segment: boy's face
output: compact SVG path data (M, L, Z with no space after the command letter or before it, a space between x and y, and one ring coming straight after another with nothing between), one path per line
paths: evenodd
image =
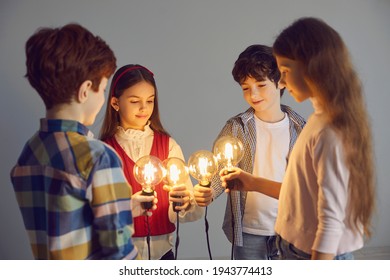
M249 75L241 85L244 97L247 103L254 109L256 113L267 113L280 112L280 91L278 87L276 87L275 83L271 81L267 78L263 81L259 81Z
M119 98L114 97L111 101L111 105L116 104L119 106L120 124L123 128L127 129L130 128L134 129L143 130L148 121L153 113L154 107L155 91L154 87L150 84L144 81L143 81L136 84L125 90Z
M299 61L293 60L280 56L276 56L277 63L281 74L280 82L279 83L287 88L287 89L297 102L301 102L312 96L312 93L308 84L305 79L305 71L303 65Z

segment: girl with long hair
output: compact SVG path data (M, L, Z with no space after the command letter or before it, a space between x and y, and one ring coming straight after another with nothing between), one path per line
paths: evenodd
M162 161L168 158L175 157L184 160L182 150L175 140L164 129L159 117L158 93L153 73L145 67L137 64L129 64L117 70L113 77L110 89L110 99L107 105L105 117L102 125L100 138L114 148L121 157L125 175L133 189L133 193L141 192L141 186L135 179L133 175L133 168L136 161L143 156L148 155L156 156ZM140 254L143 259L174 259L173 249L173 234L177 217L180 222L194 221L201 218L203 211L193 200L192 187L190 177L185 184L171 188L168 195L162 183L155 188L158 200L157 207L152 216L145 215L134 218L134 225L135 231L133 237L134 242ZM177 202L183 204L173 209L170 202ZM173 210L179 211L178 215Z
M365 237L371 237L371 221L375 207L375 181L372 140L368 115L365 106L362 85L353 67L349 53L340 35L331 27L322 20L315 18L301 18L282 31L274 42L273 49L281 75L281 82L298 103L310 98L315 112L310 116L293 149L282 184L252 177L239 170L233 174L221 178L224 181L239 177L243 183L242 189L256 190L267 194L270 185L280 185L280 192L273 196L279 197L279 210L275 226L275 230L278 235L278 245L282 259L353 259L352 252L363 247Z

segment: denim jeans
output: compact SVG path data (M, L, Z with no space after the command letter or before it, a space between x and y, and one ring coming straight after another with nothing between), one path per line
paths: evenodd
M276 238L276 245L280 254L280 259L283 260L309 260L311 259L311 255L304 252L296 248L295 246L283 239L278 235ZM346 253L335 256L334 260L353 260L354 258L353 254L351 252L347 252L349 253Z
M245 233L243 233L243 246L234 246L234 259L239 260L264 260L279 259L278 252L276 246L276 236L264 236L256 235Z

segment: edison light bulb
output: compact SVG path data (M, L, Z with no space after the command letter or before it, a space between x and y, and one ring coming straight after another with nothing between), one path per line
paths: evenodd
M243 157L244 151L242 142L238 139L234 137L230 136L223 136L218 139L214 144L213 150L214 154L217 159L219 164L225 169L224 173L227 174L232 172L232 168L238 164ZM228 182L228 188L231 188L231 184L234 182Z
M162 161L159 158L149 155L146 156L142 157L136 161L133 169L133 173L135 178L138 183L142 185L142 194L148 196L154 196L154 187L162 181L164 174L164 169ZM143 202L141 206L145 209L151 209L154 203L150 202Z
M165 174L164 178L166 184L173 187L179 185L185 184L189 178L188 171L188 169L185 163L182 159L174 157L172 157L165 160L164 160L163 164L165 168ZM173 207L174 211L177 211L175 206L182 206L182 203L178 202L173 202Z
M188 166L189 172L194 178L198 180L201 186L210 187L210 182L212 178L217 171L218 167L218 163L216 159L212 153L206 150L201 150L196 152L191 155L188 161Z

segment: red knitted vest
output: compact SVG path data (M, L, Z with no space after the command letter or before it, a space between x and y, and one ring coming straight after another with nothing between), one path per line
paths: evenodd
M162 189L163 183L161 183L154 188L157 193L158 202L156 210L153 210L153 215L149 217L150 233L151 236L161 235L171 233L175 231L175 225L169 221L168 211L169 209L169 197L168 193ZM142 190L142 186L136 181L133 175L133 168L135 164L133 160L128 156L116 140L114 137L104 141L114 148L120 156L123 162L123 169L126 177L132 187L133 193L135 193ZM162 161L169 157L169 136L154 131L154 138L150 154L157 157ZM146 218L144 215L133 219L135 232L132 237L146 237L148 232Z

